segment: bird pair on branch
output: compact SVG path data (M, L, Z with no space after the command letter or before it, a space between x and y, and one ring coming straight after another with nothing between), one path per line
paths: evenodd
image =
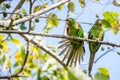
M82 61L85 53L84 45L84 41L82 41L68 40L66 39L61 41L60 42L58 42L62 44L57 48L62 48L63 50L60 54L60 55L64 54L64 57L62 61L66 63L66 66L71 66L75 65L79 63L80 65L81 59ZM72 36L80 38L84 38L84 32L81 26L76 20L72 18L68 18L67 20L66 18L67 30L66 28L67 34L68 36ZM104 31L102 23L102 21L103 20L100 19L96 20L96 21L94 25L93 25L88 34L88 39L97 40L98 40L102 41L104 36ZM89 42L89 47L90 53L89 64L88 73L90 76L92 68L94 61L95 55L99 48L101 44L97 43L95 43Z

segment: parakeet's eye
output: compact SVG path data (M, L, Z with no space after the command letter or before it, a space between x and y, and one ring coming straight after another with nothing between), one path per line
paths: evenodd
M100 27L102 24L102 20L98 19L97 22L97 23Z

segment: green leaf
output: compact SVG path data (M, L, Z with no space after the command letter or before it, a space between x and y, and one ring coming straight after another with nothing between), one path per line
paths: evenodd
M25 16L27 14L26 9L23 9L22 12Z
M6 66L9 67L11 66L11 63L9 59L7 59L6 62Z
M18 66L18 62L17 61L14 65L14 67L17 67Z
M37 70L38 66L36 63L30 62L28 64L30 68L36 68Z
M31 69L29 68L25 68L23 73L28 76L32 76Z
M5 35L0 34L0 40L4 39L5 37Z
M44 8L46 8L48 5L48 3L45 3L41 6Z
M62 10L63 8L63 6L61 5L57 7L59 9L57 10Z
M20 29L22 30L26 30L28 28L26 28L24 23L20 24Z
M54 25L54 26L58 26L59 24L58 16L56 14L52 14L51 18L52 17L53 18L52 21Z
M117 54L120 55L120 51L118 51Z
M103 27L108 29L112 29L112 26L107 20L103 19L102 22Z
M44 32L47 33L53 28L58 26L59 24L58 16L55 14L49 13L48 17L46 22L48 23L44 26Z
M85 0L79 0L79 2L83 9L85 6Z
M7 47L8 43L7 45L7 41L5 41L1 43L2 51L3 52L8 52L9 50Z
M49 77L48 76L44 76L39 80L49 80Z
M115 24L115 26L113 23L113 28L112 29L114 34L117 34L119 30L119 25Z
M20 40L16 38L13 38L12 36L11 40L12 42L18 45L20 44Z
M33 11L34 13L40 11L42 7L38 5L34 7Z
M88 78L87 74L86 74L82 71L78 70L80 69L71 68L69 69L67 69L68 75L68 79L71 80L88 80Z
M0 55L1 56L0 59L0 64L4 65L4 64L6 60L7 59L5 55Z
M3 49L3 45L0 44L0 49Z
M106 68L98 68L99 72L103 74L107 77L109 78L109 73L108 68L104 67Z
M97 73L95 75L93 79L94 80L109 80L109 73L107 68L99 68Z
M106 12L103 13L104 19L110 21L108 22L112 22L115 18L119 16L120 15L116 12L111 11L111 12L106 11Z
M68 9L72 12L76 11L75 10L75 6L73 2L69 2L68 5Z
M112 29L114 34L117 34L119 30L119 24L118 20L119 22L118 16L119 18L119 14L116 12L112 12L114 11L108 12L109 11L103 13L104 19L104 23L106 23L106 22L111 24L112 28L110 29Z
M24 61L25 53L25 48L23 47L22 46L21 50L17 51L15 56L15 60L19 62L20 62L20 64Z
M14 73L18 73L19 72L21 68L19 68L15 70Z
M105 49L105 47L102 46L101 49L103 52Z
M59 24L58 16L55 14L50 14L50 19L49 17L47 21L48 23L51 27L58 26Z

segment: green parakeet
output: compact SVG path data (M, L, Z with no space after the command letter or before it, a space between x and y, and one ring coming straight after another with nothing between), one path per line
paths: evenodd
M72 66L74 62L75 67L77 63L81 64L80 63L81 58L83 61L83 56L85 52L84 47L84 42L82 41L68 40L63 40L59 43L63 44L59 46L59 48L63 48L63 51L59 54L62 55L60 54L65 54L64 58L63 59L63 63L66 59L66 67L68 65ZM67 34L68 36L72 36L77 37L84 38L84 34L83 30L81 26L76 20L72 18L68 18L67 20L66 18L67 30L66 28Z
M101 40L102 42L104 35L104 30L102 26L102 20L100 19L98 19L93 26L89 32L88 38L90 39L97 40ZM89 72L89 76L91 73L92 68L94 61L95 55L99 48L101 44L89 42L90 55L89 62L89 66L88 70Z

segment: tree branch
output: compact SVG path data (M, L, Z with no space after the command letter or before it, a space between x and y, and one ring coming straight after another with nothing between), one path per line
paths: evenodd
M61 61L59 57L55 55L55 53L48 48L44 46L41 44L40 43L40 42L35 39L34 39L28 35L22 34L20 35L22 36L27 40L28 40L32 43L40 48L46 52L55 59L66 69L66 68L65 64Z
M17 74L20 74L24 69L25 65L27 62L29 51L30 43L31 42L27 41L27 51L25 57L24 62L20 70Z
M18 75L14 74L16 75L13 74L13 75L1 76L0 75L0 79L10 79L14 77L14 78L17 77L27 77L29 76L22 75L16 74Z
M15 74L8 75L6 76L0 76L0 79L10 79L16 77L28 77L23 75L19 75L24 69L25 65L27 62L29 51L30 44L29 46L30 42L28 40L27 50L23 64L20 70L18 70L20 71Z
M38 16L47 12L65 3L71 0L62 0L57 3L46 8L41 10L41 11L34 13L30 15L24 17L13 22L13 24L14 26L26 21L27 21L33 18L38 17ZM9 27L11 20L9 19L4 21L2 20L0 20L0 26L7 27Z
M25 1L26 0L21 0L14 10L13 9L13 13L19 13L19 11ZM11 18L15 18L16 16L16 14L13 14L9 17Z
M30 33L21 31L9 30L0 30L0 33L8 33L21 34L34 35L42 36L49 37L60 38L67 39L71 39L79 41L85 41L90 42L103 44L112 46L115 47L113 46L120 47L120 44L117 44L109 42L102 41L89 39L84 38L80 38L69 36L56 34L43 34L41 33L29 32Z
M17 20L12 23L15 25L16 25L29 20L35 17L37 17L42 14L47 12L63 4L69 1L70 0L62 0L57 3L53 5L51 5L51 6L41 10L42 11L37 12L23 18Z

